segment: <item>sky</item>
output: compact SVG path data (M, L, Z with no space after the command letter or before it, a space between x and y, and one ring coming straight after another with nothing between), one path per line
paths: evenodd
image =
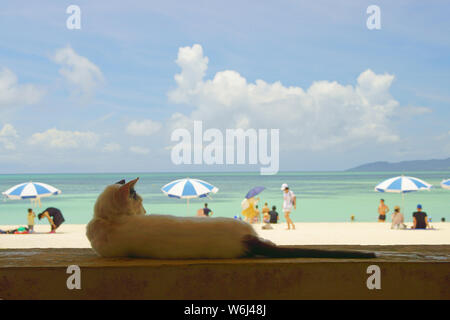
M175 164L172 158L173 147L179 142L171 139L174 130L184 128L193 134L193 121L201 121L204 129L216 129L225 136L226 129L279 130L279 171L301 171L344 170L367 162L441 158L450 157L450 38L449 3L445 1L253 1L127 1L125 6L122 1L17 1L0 4L0 173L219 171L259 170L261 164ZM67 20L72 14L65 12L70 5L76 5L81 9L80 29L67 29ZM380 7L380 29L369 29L367 9L371 4ZM208 146L208 141L201 141L200 148Z

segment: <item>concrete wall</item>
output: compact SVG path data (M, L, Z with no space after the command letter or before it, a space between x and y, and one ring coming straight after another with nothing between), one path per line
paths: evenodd
M2 253L0 263L0 298L5 299L223 299L227 300L236 299L450 299L450 265L447 260L442 261L417 259L381 258L370 260L302 259L257 259L166 261L123 259L102 259L97 257L90 251L50 249L44 252L37 249L26 251L14 250ZM81 270L81 289L68 290L66 283L69 276L65 271L70 264L79 265ZM381 289L369 290L366 283L369 276L366 269L371 265L377 265L380 269Z

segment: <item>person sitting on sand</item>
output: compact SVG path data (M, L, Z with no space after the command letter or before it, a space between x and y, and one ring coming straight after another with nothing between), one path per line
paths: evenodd
M399 206L395 206L394 209L394 211L392 215L392 220L391 229L405 229L406 227L406 225L404 223L404 215L400 212L400 208Z
M413 224L412 229L425 229L430 226L429 225L426 212L422 211L422 206L423 205L419 204L417 206L417 211L413 213Z
M205 217L204 213L203 208L201 208L197 210L196 216L199 217Z
M39 214L38 215L38 219L40 220L44 217L46 217L51 225L51 229L50 233L55 233L55 231L65 220L60 210L56 208L50 207L49 207Z
M269 223L273 224L277 224L279 217L279 215L277 211L276 210L276 206L273 206L271 211L269 212L270 220L269 218Z
M33 233L34 231L34 227L35 221L34 221L36 216L34 211L30 208L28 210L27 221L28 219L28 225L29 233Z
M378 222L385 222L386 218L386 214L389 212L389 208L385 203L384 199L380 199L380 204L378 208L379 217L378 218Z
M212 210L208 208L208 204L206 202L204 205L203 212L204 216L209 217L207 216L212 216L213 214Z

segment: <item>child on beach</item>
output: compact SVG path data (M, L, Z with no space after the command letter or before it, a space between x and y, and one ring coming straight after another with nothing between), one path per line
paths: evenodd
M267 201L264 205L264 207L262 209L263 218L263 222L268 223L269 223L270 218L269 214L270 210L268 206L268 205Z
M35 222L34 221L36 216L34 212L30 207L28 210L27 221L28 219L28 225L29 233L33 233L34 231L34 226Z
M260 222L260 217L261 219L260 214L261 214L259 209L257 204L255 207L256 213L255 217L253 219L253 223L257 223Z

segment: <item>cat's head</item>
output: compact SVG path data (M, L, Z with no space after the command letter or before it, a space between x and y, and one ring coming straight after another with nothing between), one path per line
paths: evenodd
M141 196L137 194L134 188L139 178L137 178L126 183L122 180L112 185L107 186L97 200L94 209L94 216L98 218L113 219L121 216L134 215L144 215L146 212L142 204L142 200Z

